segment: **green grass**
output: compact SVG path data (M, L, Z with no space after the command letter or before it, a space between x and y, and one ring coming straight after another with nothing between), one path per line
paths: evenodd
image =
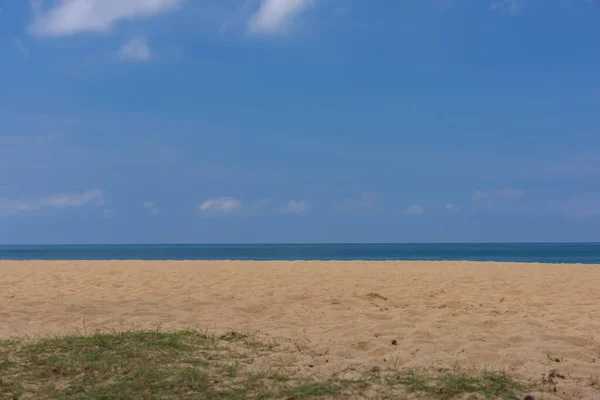
M392 374L386 378L391 385L402 385L408 392L421 394L430 398L442 400L450 400L466 394L477 394L482 395L487 399L510 399L515 400L522 399L522 395L530 386L517 381L507 374L502 372L470 371L457 369L453 371L442 371L435 374L410 370Z
M459 370L433 373L429 371L391 371L365 372L360 379L345 380L328 377L300 377L291 366L268 367L269 357L288 350L273 343L265 343L251 336L233 332L222 336L214 336L191 330L181 331L136 331L67 336L34 340L0 341L0 399L244 399L328 399L347 398L353 395L361 398L402 398L406 395L419 398L445 400L476 393L488 399L520 399L527 387L506 374L494 372L469 373Z

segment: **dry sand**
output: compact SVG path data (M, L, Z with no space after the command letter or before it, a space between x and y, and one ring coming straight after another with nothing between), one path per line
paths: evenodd
M258 331L262 334L291 340L303 351L289 354L291 363L314 365L314 373L329 374L350 366L441 367L463 366L510 370L526 378L538 379L556 368L565 378L559 380L557 395L563 398L600 399L598 388L588 386L591 377L600 376L600 266L454 262L240 262L51 261L29 262L0 261L0 337L51 335L68 332L112 328L171 328L194 327L212 330Z

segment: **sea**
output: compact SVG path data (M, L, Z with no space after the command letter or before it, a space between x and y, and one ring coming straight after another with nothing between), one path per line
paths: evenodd
M158 244L144 245L140 244L122 245L0 245L0 260L258 260L431 260L436 261L449 260L515 262L600 264L600 243L478 243L474 244Z

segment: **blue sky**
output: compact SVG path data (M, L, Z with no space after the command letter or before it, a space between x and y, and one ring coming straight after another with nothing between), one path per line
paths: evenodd
M429 0L414 1L318 0L0 0L0 243L449 242L524 241L600 241L600 4L590 0Z

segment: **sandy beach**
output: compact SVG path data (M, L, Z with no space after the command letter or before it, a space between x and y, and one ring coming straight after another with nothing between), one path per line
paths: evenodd
M243 331L291 341L307 351L289 352L290 361L299 365L311 363L314 373L329 374L353 366L437 367L446 368L456 366L509 370L528 379L539 379L556 369L562 377L557 385L559 398L600 398L599 389L590 386L591 378L600 375L600 266L503 263L443 262L292 262L150 261L38 261L28 262L0 261L0 337L42 336L107 329L194 327L214 331Z

